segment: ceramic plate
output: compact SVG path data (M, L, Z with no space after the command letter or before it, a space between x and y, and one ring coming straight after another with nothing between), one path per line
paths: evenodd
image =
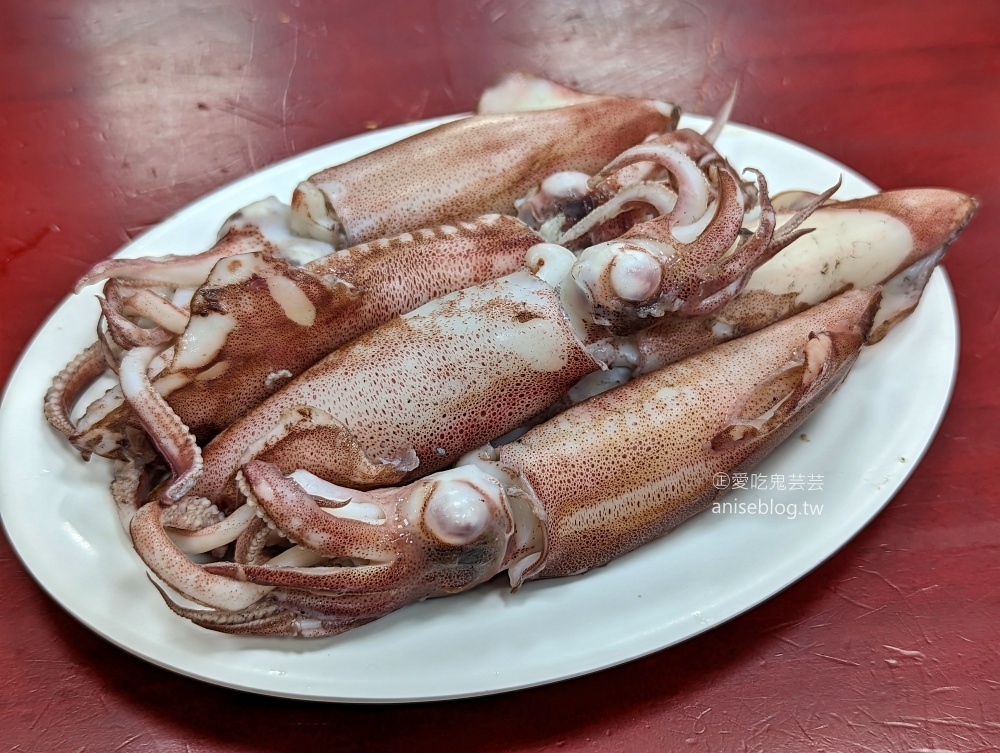
M42 418L41 403L50 380L70 358L92 341L98 307L91 290L67 300L37 334L12 377L0 411L0 512L10 540L26 567L52 597L87 626L124 649L158 665L211 683L277 696L334 701L398 702L475 696L538 685L592 672L671 646L746 611L809 572L857 533L890 499L913 470L932 439L950 397L957 357L956 308L946 276L936 270L917 312L875 348L865 351L841 391L758 469L757 488L728 494L722 499L745 507L704 513L662 539L584 576L530 583L512 595L500 579L465 594L411 606L337 638L306 640L235 637L209 632L173 615L147 580L146 571L121 530L107 490L111 464L98 458L86 464ZM272 194L287 200L296 182L319 170L441 122L432 121L365 134L302 155L245 178L195 203L120 251L126 257L207 249L222 221L241 206ZM751 128L730 126L718 145L737 167L754 166L766 172L772 192L795 188L823 189L843 175L842 199L867 194L875 188L854 172L807 148ZM706 120L691 117L685 124L704 129Z

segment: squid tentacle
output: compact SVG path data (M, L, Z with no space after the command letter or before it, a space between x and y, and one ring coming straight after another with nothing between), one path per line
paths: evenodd
M671 130L650 136L643 144L628 150L591 178L578 174L569 174L549 186L559 175L546 180L526 199L521 211L525 221L532 220L544 236L565 245L590 234L591 244L619 236L633 225L651 218L640 213L637 202L652 204L657 215L673 212L681 222L692 222L705 213L705 185L694 168L704 169L714 164L734 172L731 166L712 146L727 121L735 100L736 86L718 114L704 136L690 129ZM678 203L667 205L672 192L669 186L653 181L665 167L683 196ZM744 206L748 209L756 199L756 188L753 183L740 183ZM633 208L630 216L622 214L626 208ZM658 191L639 186L654 186Z
M262 565L247 565L225 562L208 563L202 567L207 573L265 587L285 587L343 594L393 593L392 587L398 577L400 568L393 564L346 566L316 566L310 567Z
M103 279L118 279L132 286L154 287L195 288L201 284L219 261L230 256L253 252L260 252L293 260L297 263L327 254L333 249L312 239L297 237L288 230L290 209L272 196L239 210L222 227L218 241L209 250L193 255L178 255L150 256L133 259L110 259L97 264L77 283L76 292L93 283Z
M110 338L118 346L126 350L137 347L145 347L161 345L172 339L176 333L158 325L151 328L141 327L126 316L125 307L138 297L138 293L127 297L123 293L120 283L116 279L111 279L104 287L104 297L98 298ZM177 310L185 320L187 316ZM143 292L154 295L151 291L145 290Z
M710 188L704 174L691 159L678 150L667 144L649 142L624 151L590 179L589 184L592 189L598 188L622 168L642 162L649 162L667 169L677 183L677 201L670 214L671 222L680 225L691 224L703 216L707 210L710 197Z
M367 603L362 601L362 606L354 611L363 612L365 616L355 617L340 614L346 610L341 605L336 610L328 606L329 612L325 612L315 606L318 597L312 594L310 598L281 598L276 594L265 597L264 602L241 610L197 609L177 605L160 586L153 582L168 607L176 614L200 626L224 633L238 635L306 637L314 638L336 635L372 621L381 615L371 615L371 610L363 608ZM291 594L296 592L288 591L279 595Z
M73 407L83 392L108 369L101 344L96 342L89 346L66 365L54 379L44 398L43 407L45 417L52 426L71 440L77 433L77 426L71 415Z
M810 217L834 195L840 188L842 184L842 177L839 177L834 185L797 207L794 214L788 219L773 233L772 245L776 252L786 247L807 232L811 233L812 229L800 229L800 225Z
M131 522L135 514L142 505L142 501L149 488L151 476L151 465L155 456L144 433L136 430L127 432L126 443L129 448L124 460L115 460L115 473L110 489L119 520L125 532L129 533Z
M227 610L237 610L244 609L256 603L271 590L269 587L237 582L232 579L210 574L186 557L176 546L163 527L162 516L166 508L154 501L147 503L136 512L130 524L130 533L136 551L153 573L176 590L192 600L211 607Z
M264 547L273 531L265 520L258 515L243 531L236 540L233 555L234 561L241 564L262 564L265 560L263 553Z
M739 88L738 83L733 85L732 89L730 93L710 125L703 135L704 140L713 145L729 121L735 104Z
M673 190L659 183L640 182L626 186L616 193L606 202L598 206L560 235L556 241L560 245L567 246L593 231L598 227L611 221L638 203L649 204L657 216L670 214L676 205L677 195Z
M178 428L179 418L153 387L146 372L152 362L162 351L162 347L137 347L127 352L122 361L120 371L122 392L130 407L158 448L173 472L173 481L165 493L167 498L176 501L186 494L194 483L203 465L201 449L190 432Z
M272 505L278 497L284 500L285 510L294 510L286 518L288 522L278 528L289 541L305 547L322 556L330 558L349 557L375 562L391 560L391 548L390 535L382 524L385 519L379 519L378 524L341 517L337 508L326 511L293 480L285 477L272 465L258 461L251 461L239 471L243 477L241 486L247 498L247 507L261 507L268 521L273 521Z
M742 230L744 215L738 194L736 178L726 170L719 170L719 195L714 215L694 240L683 244L674 236L675 224L668 218L659 218L633 227L617 240L593 246L582 253L572 272L575 284L585 297L591 310L583 316L617 334L624 334L652 325L648 317L675 316L704 316L719 308L737 293L753 270L773 254L770 246L773 229L773 212L768 205L764 177L758 173L762 220L751 240L726 257Z

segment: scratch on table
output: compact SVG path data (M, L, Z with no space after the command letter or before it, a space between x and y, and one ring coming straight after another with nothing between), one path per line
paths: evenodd
M46 716L49 709L52 705L54 701L51 698L46 700L46 701L29 726L29 730L34 730L41 720Z
M858 601L851 598L837 589L832 587L830 590L836 595L845 601L854 605L862 608L868 610L874 609L871 606Z
M123 229L123 235L125 240L130 242L131 241L157 223L155 222L150 222L128 227Z
M423 119L429 99L430 93L429 89L423 89L421 92L414 105L409 108L405 117L406 121L417 121Z
M979 730L984 729L984 725L976 722L956 717L950 717L948 718L927 718L922 720L929 724L960 727L961 728Z
M911 616L919 629L921 638L925 644L930 645L933 643L924 629L917 615L913 610L908 600L904 597L904 603ZM917 642L917 637L909 627L909 626L901 622L902 626L910 636L913 641Z
M816 656L827 659L834 662L845 665L850 666L860 667L859 663L846 659L825 654L817 652L813 652Z
M864 727L865 725L855 722L835 712L827 712L829 716L833 717L843 724L852 729L860 727Z
M288 96L291 84L292 76L297 64L298 54L299 38L300 32L297 26L292 25L294 32L292 61L290 66L282 99L282 131L286 148L293 152L295 151L295 145L294 140L289 140L287 135L288 131L288 123L287 119L288 109Z
M142 736L142 733L138 733L130 737L125 740L112 750L117 751L121 750Z
M256 172L258 168L254 150L253 141L251 136L248 132L245 136L246 154L248 163L252 172Z
M846 748L847 743L846 739L838 737L823 737L829 745L830 741L839 743L838 748L842 750ZM870 753L882 753L879 750L863 744L858 741L852 741L853 745L861 749Z
M250 18L251 24L251 35L249 45L249 50L247 59L242 68L240 78L237 84L235 101L238 103L242 97L248 70L254 58L257 27L257 18L255 15Z
M974 599L972 603L977 604L987 600L992 600L992 598L1000 589L1000 585L991 588L980 594Z
M707 90L714 73L713 68L724 52L723 40L725 39L730 14L730 10L727 6L713 31L712 37L708 44L707 56L702 67L704 71L696 93L695 101L692 112L701 113L704 106ZM690 6L701 13L704 18L706 14L704 10L698 3Z
M27 252L37 249L48 236L61 230L58 225L51 224L46 226L40 231L30 238L25 241L14 239L14 246L6 250L0 258L0 272L2 272L6 265L15 258Z
M856 620L860 619L885 609L887 605L883 605L855 617L855 621Z
M784 636L779 635L775 635L774 637L800 650L804 649L805 647L791 639Z
M216 106L218 110L232 115L237 118L265 127L271 128L283 125L283 121L264 112L258 111L240 102L238 96L235 100L228 98L224 99L221 103Z
M922 663L926 658L926 656L922 651L914 650L908 650L890 645L884 643L882 647L896 652L900 655L908 658L912 658Z
M719 57L722 50L722 42L724 22L715 29L712 38L708 46L708 54L704 66L704 73L697 92L693 112L701 112L704 106L705 94L714 64Z
M707 725L701 721L703 717L711 711L712 707L707 707L703 709L693 706L688 706L684 708L684 716L691 720L692 724L691 728L691 732L698 735L704 734L708 730ZM688 713L688 709L692 709L695 713Z
M899 587L877 571L864 568L859 566L858 569L863 572L877 577L887 584L891 588L898 593L901 597L906 598L902 591Z
M797 717L793 717L793 720L799 728L806 739L808 739L810 743L814 743L814 739L805 728Z

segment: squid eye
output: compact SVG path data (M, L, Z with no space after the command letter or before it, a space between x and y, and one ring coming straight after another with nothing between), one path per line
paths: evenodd
M440 485L426 505L424 516L425 524L432 534L442 542L453 545L463 545L471 543L483 532L491 520L490 507L479 491L473 487L464 484L456 486L448 485Z
M613 291L622 298L629 301L644 301L650 298L659 290L662 274L659 263L646 252L635 250L625 249L620 251L612 263L610 274L610 280Z

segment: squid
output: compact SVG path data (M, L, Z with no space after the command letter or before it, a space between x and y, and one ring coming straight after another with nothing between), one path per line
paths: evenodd
M575 249L612 239L639 222L670 212L683 222L690 222L702 215L704 198L697 195L711 188L699 180L699 170L715 165L733 168L712 146L731 115L737 92L735 87L704 135L688 128L649 135L642 143L623 152L595 175L577 171L567 171L552 174L517 202L519 218L540 231L545 239ZM505 76L483 93L477 109L479 113L521 113L542 109L559 108L611 97L581 91L526 73L513 73ZM747 210L755 199L754 184L750 182L741 185Z
M549 405L586 374L602 368L608 329L580 282L609 274L608 294L623 306L635 304L634 277L606 271L608 253L594 253L598 267L585 253L578 259L561 247L541 243L529 250L529 264L537 274L526 270L442 297L371 331L330 354L222 432L200 452L192 436L175 419L159 392L140 383L156 351L136 351L136 363L130 363L126 399L174 471L165 498L176 501L189 494L231 508L237 497L232 478L238 468L253 458L268 458L284 467L301 462L322 478L364 486L400 483L449 465L467 451L514 428ZM775 230L764 178L758 175L762 219L754 233L741 236L743 212L733 175L719 172L720 196L714 216L699 237L687 245L672 240L670 216L634 227L622 242L627 250L640 241L666 273L656 280L657 295L678 304L669 308L673 315L699 315L725 303L757 267L798 234L798 230ZM640 324L651 324L660 307ZM795 228L804 213L788 223ZM728 253L741 237L747 241Z
M342 246L356 244L421 227L470 219L491 212L513 214L515 202L552 174L567 171L595 172L623 151L651 135L675 128L680 114L676 106L652 100L615 97L601 97L563 107L519 113L481 114L449 123L316 174L298 185L292 198L292 229L299 234Z
M503 114L553 109L599 100L613 96L586 92L525 72L512 72L503 75L480 96L476 111L480 114Z
M425 229L323 255L299 267L276 253L261 251L224 256L214 263L193 296L181 335L170 341L170 357L153 380L158 393L169 402L170 411L199 439L211 438L325 355L367 331L446 293L511 273L522 267L525 252L541 238L511 216L487 215L472 222ZM68 376L63 379L74 389L62 388L51 393L48 412L64 426L72 443L82 450L119 457L125 427L140 425L120 391L93 404L77 427L64 417L70 397L80 390ZM127 345L156 345L132 340Z
M758 268L738 295L713 315L699 319L670 319L638 333L626 347L636 354L638 373L644 373L716 344L751 332L823 301L845 289L883 285L882 302L869 340L879 342L891 328L915 309L926 283L952 243L972 219L978 205L974 198L954 190L926 188L890 191L858 199L824 204L808 217L813 231ZM790 209L776 213L779 222L790 217Z
M610 369L587 376L551 408L550 412L723 342L746 335L824 301L844 290L883 285L882 300L869 341L875 344L915 309L929 277L978 209L976 200L955 190L925 188L896 190L848 201L826 203L814 210L807 221L813 232L785 248L753 273L744 288L728 303L712 315L694 318L670 317L638 332L611 340L615 352ZM780 195L775 200L778 223L788 223L796 207L814 204L816 195L796 193L799 205Z
M289 475L263 459L242 465L239 481L249 501L239 523L201 547L244 534L257 519L284 538L284 551L270 558L196 565L163 529L164 508L154 501L144 506L131 521L135 548L158 577L203 608L186 607L166 598L173 611L196 624L226 633L315 637L342 633L419 600L459 593L506 572L513 589L532 579L576 575L600 566L664 534L709 505L721 491L712 484L714 474L747 471L769 453L838 387L854 362L875 317L880 291L873 288L850 292L745 338L717 346L576 406L507 445L473 452L454 467L401 487L361 491L322 481L300 469Z
M215 247L193 257L105 261L80 282L105 281L98 341L55 378L45 414L80 450L116 460L112 497L138 554L160 582L201 608L179 604L160 589L173 611L204 627L240 634L323 636L360 626L416 600L462 592L505 572L514 590L532 579L582 574L668 532L715 499L714 474L747 471L841 384L863 344L876 342L916 305L928 276L976 209L971 197L937 188L900 191L848 202L830 201L834 190L769 197L765 177L753 169L737 174L712 145L732 109L732 96L705 135L677 129L678 108L650 100L589 94L521 75L485 94L479 113L311 176L296 188L289 206L273 198L251 205L228 220ZM75 396L109 368L118 382L76 421L70 418Z
M680 112L675 106L651 100L607 97L579 102L555 112L542 111L528 115L478 115L444 125L324 171L298 185L290 207L271 197L239 211L224 225L216 246L195 256L112 260L99 264L80 280L77 290L101 279L109 279L101 305L106 331L101 333L103 359L115 370L124 350L162 344L183 333L177 347L159 359L158 391L170 398L171 410L201 438L211 437L322 355L364 331L437 296L514 270L511 258L522 250L514 237L528 237L530 230L489 216L489 212L515 213L514 202L551 173L569 169L596 171L623 150L658 132L674 129ZM119 390L102 398L77 426L69 417L74 400L99 369L101 354L95 347L67 367L46 399L46 416L86 456L93 452L121 460L126 426L137 427ZM209 327L204 314L226 312L227 300L235 307L245 306L250 312L238 315L242 333L213 316ZM239 265L249 279L230 281L222 261L252 253L256 258ZM271 296L245 297L247 284L255 284L264 277ZM310 331L290 333L281 316ZM486 225L497 227L469 238L469 231ZM262 340L280 343L265 355ZM154 327L138 326L137 317ZM219 334L220 323L231 330Z

